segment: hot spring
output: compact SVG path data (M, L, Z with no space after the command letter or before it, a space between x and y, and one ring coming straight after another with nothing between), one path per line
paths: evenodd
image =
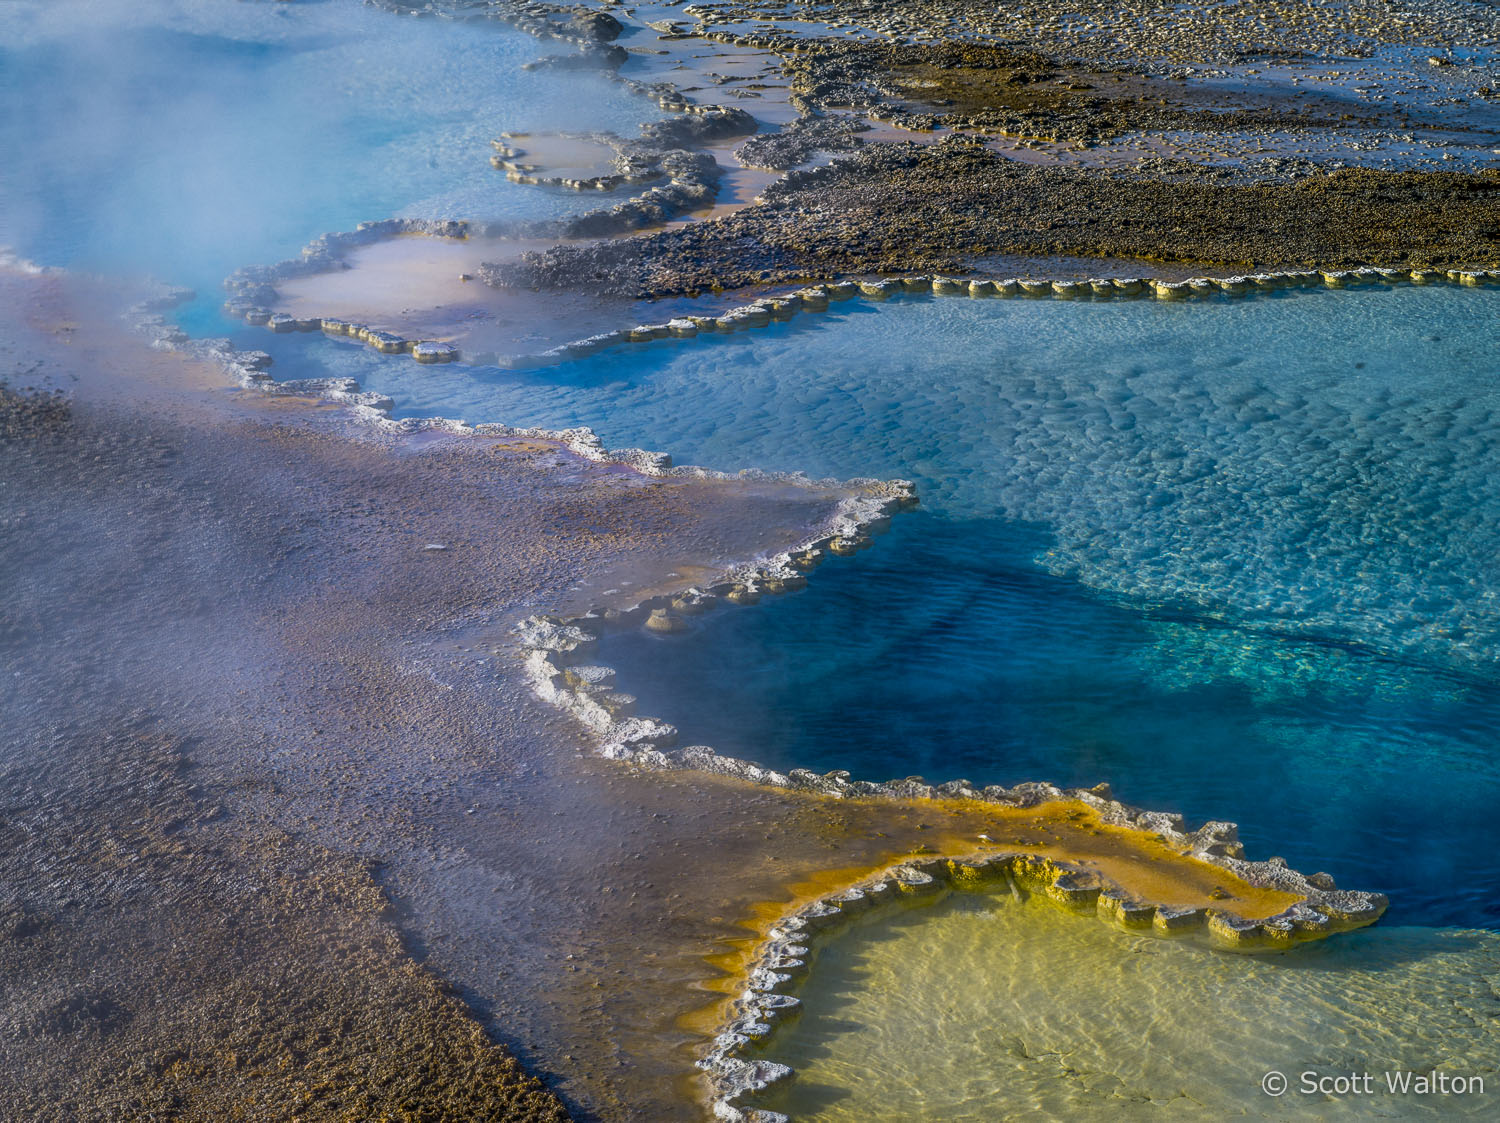
M680 464L914 479L923 500L866 553L826 563L804 591L695 616L682 634L609 633L599 653L644 712L677 725L684 739L779 768L846 769L859 778L1109 784L1135 805L1239 822L1248 851L1391 896L1391 926L1262 961L1125 935L1033 903L963 896L859 930L824 949L804 995L808 1013L770 1049L802 1072L781 1104L804 1119L993 1119L995 1111L1148 1115L1164 1109L1283 1114L1254 1084L1264 1070L1492 1065L1500 916L1500 758L1500 292L1447 287L1281 292L1203 303L900 299L880 306L856 300L759 331L623 348L542 370L423 366L320 336L275 337L221 316L219 282L238 267L288 257L317 235L391 217L547 219L599 207L599 197L511 184L489 164L490 140L504 130L633 131L661 110L601 75L520 68L555 48L497 25L405 20L355 4L19 3L7 5L0 84L15 107L0 126L9 153L5 241L44 265L156 277L201 293L178 317L186 330L272 351L277 378L348 374L397 400L397 414L596 430L608 444L668 450ZM1357 1116L1366 1102L1319 1102L1318 1110Z

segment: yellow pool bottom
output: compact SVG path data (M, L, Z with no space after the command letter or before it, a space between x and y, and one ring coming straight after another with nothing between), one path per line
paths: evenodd
M797 1076L758 1105L789 1113L797 1123L991 1121L1011 1118L1068 1120L1249 1117L1279 1119L1500 1118L1500 934L1487 931L1411 928L1369 929L1278 955L1247 957L1120 931L1038 899L963 894L859 927L819 950L802 996L805 1013L776 1032L764 1055L795 1067ZM1271 1072L1286 1077L1286 1091L1272 1097L1261 1085ZM1419 1092L1421 1077L1439 1073L1448 1091Z

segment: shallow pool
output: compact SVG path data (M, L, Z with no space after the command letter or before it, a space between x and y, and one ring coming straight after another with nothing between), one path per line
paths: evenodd
M1259 1118L1263 1119L1492 1118L1500 1081L1494 1053L1500 937L1491 931L1375 928L1285 955L1246 958L1117 931L1044 902L962 895L890 920L869 922L820 952L803 996L806 1011L774 1036L766 1053L798 1070L795 1078L767 1102L802 1123L887 1120L980 1123L1006 1118L1063 1119ZM1461 1092L1421 1093L1415 1078L1437 1074L1464 1081Z

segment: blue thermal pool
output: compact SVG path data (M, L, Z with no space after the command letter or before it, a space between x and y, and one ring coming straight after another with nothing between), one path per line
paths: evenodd
M739 335L618 350L560 368L529 372L420 368L318 340L317 368L355 374L397 398L399 411L525 424L592 425L611 443L669 449L680 463L914 478L925 504L858 559L828 563L802 593L708 613L685 635L613 634L600 652L645 712L677 724L685 740L782 767L844 768L861 777L1110 783L1127 801L1240 823L1249 850L1393 895L1393 918L1429 924L1500 922L1500 868L1478 857L1500 843L1495 729L1500 728L1500 388L1495 361L1500 293L1414 288L1285 294L1211 306L932 299L837 306L834 313Z

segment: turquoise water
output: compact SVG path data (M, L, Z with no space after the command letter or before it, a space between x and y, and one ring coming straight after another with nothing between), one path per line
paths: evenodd
M483 219L547 218L599 207L600 196L509 184L489 163L491 139L507 129L611 129L628 136L660 110L596 74L520 70L522 64L560 49L501 26L403 18L351 0L293 4L173 0L11 0L0 8L0 87L10 108L0 121L0 142L7 153L4 243L43 264L156 277L200 290L205 299L183 319L190 331L223 332L215 314L223 278L241 266L285 259L321 233L394 216Z
M685 739L782 767L845 768L862 777L1111 783L1127 801L1239 822L1250 850L1393 895L1393 917L1425 923L1500 923L1500 868L1480 856L1497 846L1500 621L1500 292L1412 288L1290 294L1207 306L951 300L858 304L757 332L617 351L558 369L524 373L418 368L326 343L309 352L397 398L400 411L532 424L593 424L609 442L667 449L682 463L915 478L925 503L858 559L827 564L803 593L701 616L686 635L616 634L601 651L645 712L676 723Z

